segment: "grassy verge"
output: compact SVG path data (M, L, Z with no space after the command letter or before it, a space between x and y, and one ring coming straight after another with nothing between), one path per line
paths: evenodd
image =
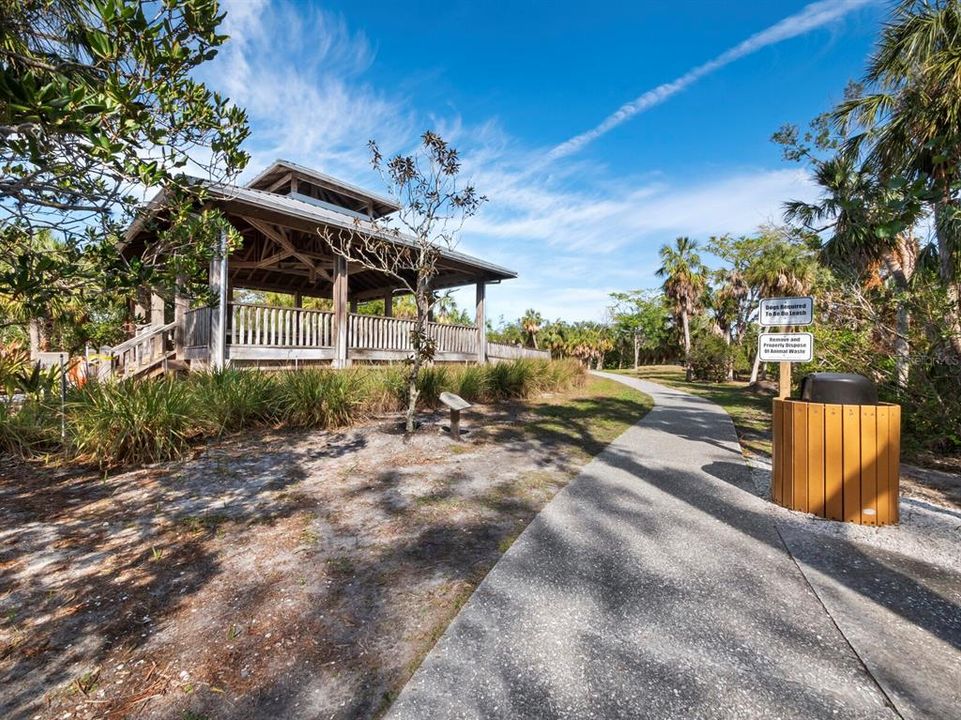
M0 401L0 451L24 458L45 457L99 465L103 469L146 464L180 458L203 440L254 428L326 429L347 427L372 416L399 410L406 405L405 367L392 366L383 368L356 368L338 371L316 368L271 373L252 369L227 369L175 378L91 382L81 388L70 388L63 411L53 391L38 391L16 406ZM524 399L546 392L561 392L582 384L586 372L574 359L556 361L520 359L491 365L422 368L418 381L421 407L435 407L442 392L455 392L472 404Z
M645 366L635 370L615 371L680 389L712 401L724 408L732 418L744 452L767 456L771 455L771 415L772 409L771 396L750 391L746 382L707 383L707 382L686 382L683 368L676 366Z
M584 386L560 395L542 399L531 404L533 419L526 427L526 431L546 442L568 445L571 451L584 459L595 456L624 431L643 417L654 405L650 396L615 381L590 376Z

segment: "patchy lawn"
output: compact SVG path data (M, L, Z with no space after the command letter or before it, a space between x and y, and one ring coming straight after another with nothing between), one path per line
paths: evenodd
M722 383L686 382L684 370L681 366L643 366L636 371L632 370L615 371L677 388L710 400L724 408L732 418L743 449L748 453L771 456L771 431L772 395L754 392L748 389L748 383L735 381Z
M426 416L428 427L406 442L394 417L338 432L244 434L198 450L191 460L146 468L105 478L86 472L15 466L5 457L0 494L0 716L48 718L374 718L384 710L474 588L534 515L590 458L650 409L650 398L616 383L592 377L582 389L525 403L483 407L465 413L466 440L458 443L443 433L444 413Z
M760 394L748 389L747 382L705 383L707 382L686 382L683 368L679 366L645 366L636 370L615 371L681 389L708 399L723 407L732 418L744 453L771 457L771 395ZM902 459L930 467L924 468L902 463L901 488L903 494L961 510L961 462L956 458L934 458L906 453Z

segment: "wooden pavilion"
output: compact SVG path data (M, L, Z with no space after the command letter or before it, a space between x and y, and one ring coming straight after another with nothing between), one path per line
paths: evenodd
M410 356L413 321L392 317L393 297L406 290L396 277L351 263L334 253L325 237L344 231L371 229L369 221L400 210L394 201L303 166L279 159L245 186L207 185L207 200L222 211L243 239L240 248L212 262L209 273L211 295L219 301L209 307L191 307L187 298L177 297L169 308L161 296L152 295L149 308L140 309L151 322L114 350L115 364L125 375L144 372L171 358L220 368L229 363L284 365L321 361L340 368L357 361L400 361ZM480 362L526 355L549 357L546 353L486 343L485 300L487 285L517 277L513 271L458 252L443 251L433 285L436 290L474 285L477 290L474 325L429 324L439 362ZM126 233L123 251L131 257L143 252L156 225L156 208L162 204L162 192ZM238 302L235 291L245 289L293 294L294 308ZM357 313L358 303L382 298L385 309L383 317ZM302 308L303 297L331 298L332 312ZM408 241L402 237L383 236L400 248Z

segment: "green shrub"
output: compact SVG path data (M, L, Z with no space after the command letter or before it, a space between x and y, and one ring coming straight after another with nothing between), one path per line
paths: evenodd
M489 378L485 366L469 365L458 368L453 374L451 381L452 391L467 401L473 403L482 402L487 399L489 388Z
M284 372L276 377L275 401L279 420L289 427L303 427L324 428L344 426L356 420L364 400L366 386L364 373L355 371L336 371L327 369L311 368Z
M358 368L349 370L305 369L272 375L261 371L229 369L191 375L187 380L173 379L88 383L84 388L71 390L67 405L67 449L73 457L108 467L155 462L179 457L194 439L277 421L289 427L327 428L349 425L366 413L402 410L406 404L406 367L400 365L383 368ZM584 368L575 360L553 361L523 359L492 365L434 366L423 369L418 381L423 405L435 405L441 392L449 389L473 403L527 397L539 392L567 390L585 381ZM64 450L60 432L61 416L59 402L41 397L30 397L19 407L0 402L0 451L27 457Z
M78 457L97 462L102 468L130 464L143 464L178 458L185 449L198 424L188 383L171 378L155 380L126 380L118 382L88 383L69 403L67 413L68 434L72 449Z
M198 421L207 432L220 435L264 422L278 414L273 400L275 384L271 375L260 371L226 368L207 372L201 372L190 375L188 381Z
M694 379L720 383L726 380L734 359L734 349L720 337L712 334L708 334L697 337L692 344L689 361Z
M442 365L434 365L421 368L418 378L417 386L419 393L419 400L422 405L429 407L436 407L441 393L450 389L450 373L447 367ZM406 385L403 396L406 404Z
M26 458L62 449L60 408L51 403L29 399L18 407L4 402L0 402L0 451Z

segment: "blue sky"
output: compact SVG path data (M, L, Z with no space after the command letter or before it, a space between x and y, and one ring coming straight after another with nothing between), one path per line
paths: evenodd
M280 156L381 191L383 186L369 168L366 141L375 137L388 152L409 151L424 128L436 129L463 152L465 171L490 201L466 226L459 249L519 271L519 279L488 289L489 314L513 318L532 306L550 318L603 320L610 291L656 287L657 249L681 233L705 240L710 234L747 233L762 223L779 220L784 200L814 196L802 168L784 162L769 136L784 122L804 123L839 100L847 81L859 77L888 5L877 0L640 2L422 2L226 0L228 44L204 75L206 80L248 109L252 126L250 175ZM472 291L459 299L472 304Z

